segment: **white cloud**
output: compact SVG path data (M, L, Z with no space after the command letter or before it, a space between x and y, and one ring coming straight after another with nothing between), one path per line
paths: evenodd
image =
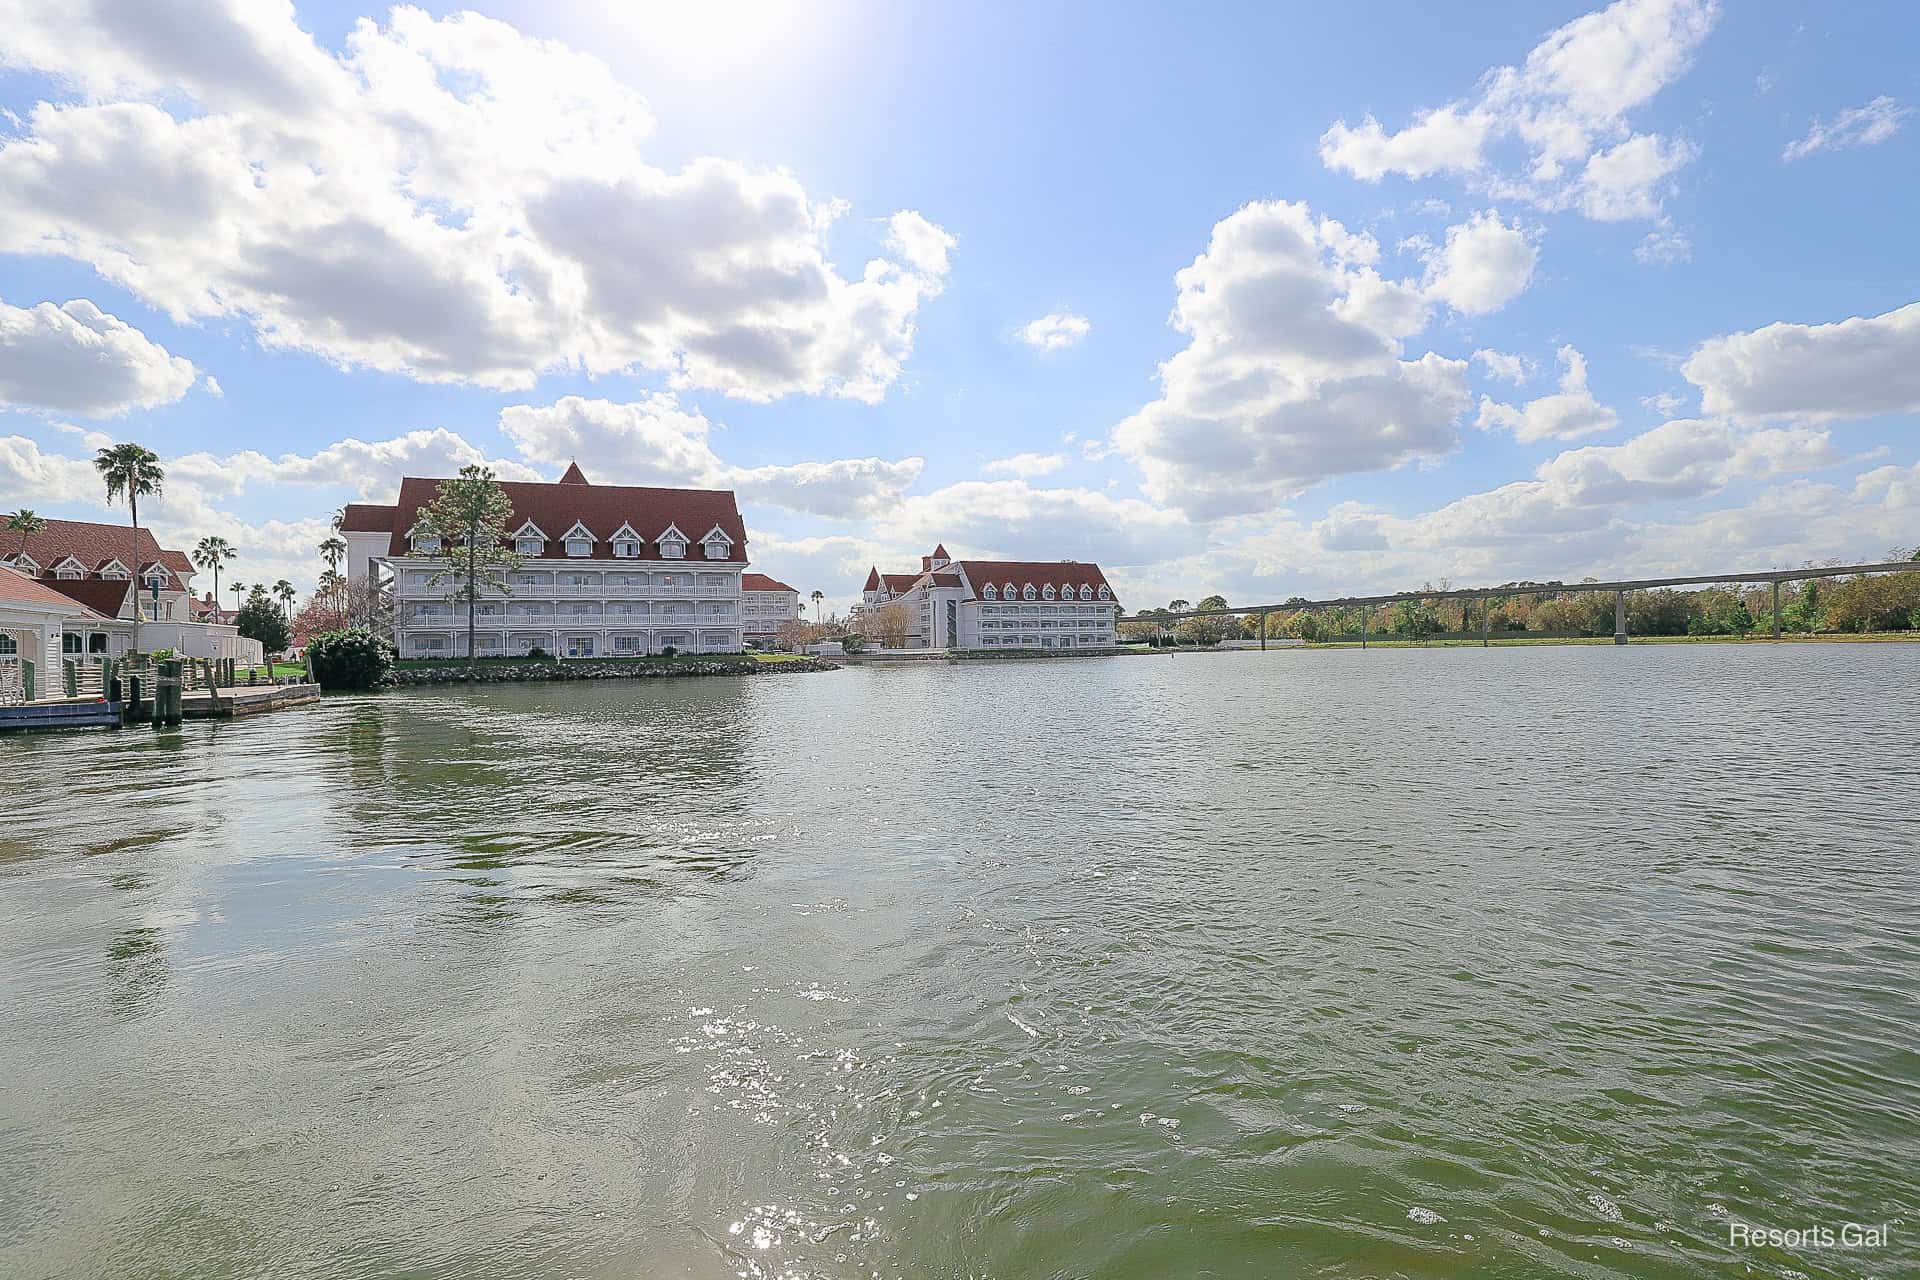
M1557 354L1563 369L1559 391L1516 407L1483 397L1475 424L1483 429L1507 428L1522 444L1551 439L1569 439L1610 429L1617 424L1616 412L1596 401L1588 388L1585 357L1569 344L1560 348Z
M1830 121L1814 120L1805 136L1784 148L1782 159L1790 162L1824 149L1856 149L1876 145L1893 137L1911 110L1890 96L1882 95L1859 107L1842 111Z
M1717 17L1712 0L1620 0L1604 10L1582 16L1553 31L1529 53L1522 67L1499 66L1484 74L1476 97L1420 113L1409 127L1390 133L1370 114L1357 128L1338 120L1319 140L1324 164L1370 182L1394 172L1415 180L1436 174L1454 174L1499 197L1524 199L1547 209L1576 208L1590 217L1605 220L1654 216L1671 177L1693 154L1685 143L1632 131L1628 117L1684 73ZM1513 143L1526 153L1526 164L1517 170L1500 164L1495 143Z
M1793 418L1818 421L1920 410L1920 302L1869 318L1855 317L1836 323L1817 325L1774 323L1757 330L1716 337L1701 345L1681 366L1685 377L1701 389L1703 412L1749 418Z
M1071 312L1060 312L1046 314L1030 322L1017 332L1020 340L1042 351L1053 351L1075 346L1090 333L1091 323L1084 317Z
M514 405L501 410L500 427L522 459L540 468L540 478L548 478L576 459L593 480L610 483L735 489L744 502L764 502L798 511L835 518L870 517L894 506L918 477L924 464L918 456L895 461L870 458L739 467L724 463L709 445L711 425L700 411L682 408L673 396L662 393L627 404L570 395L549 406Z
M220 384L214 376L209 374L202 379L202 387L207 394L216 398L224 397L224 391Z
M991 460L982 465L982 470L989 474L1010 476L1018 478L1036 478L1060 470L1066 463L1065 455L1059 453L1045 454L1027 452L1008 457Z
M1066 558L1116 565L1155 563L1197 548L1201 534L1177 513L1140 500L1079 488L1037 489L1020 480L965 481L922 495L910 496L880 517L875 532L884 543L920 554L936 543L944 543L959 559L969 555L1017 559Z
M1633 251L1636 260L1646 265L1669 266L1691 261L1692 247L1690 239L1684 234L1669 228L1657 228L1645 235Z
M910 354L918 305L941 291L953 238L917 213L903 210L886 220L885 253L848 278L826 258L825 232L844 205L813 199L793 175L708 157L671 172L647 164L639 148L653 125L645 104L597 60L470 13L437 20L410 6L393 9L384 28L362 19L336 57L299 30L287 3L226 0L185 21L169 7L27 1L8 15L5 61L69 79L91 95L83 103L37 106L20 132L0 143L0 252L57 254L81 261L179 320L238 315L264 343L426 379L524 389L546 370L662 369L681 387L705 387L757 401L797 392L880 400Z
M76 414L85 417L109 417L176 401L186 394L197 376L192 363L172 355L138 330L82 298L58 306L47 301L26 309L0 303L0 407Z
M553 478L512 460L492 459L458 434L444 428L414 430L386 440L366 441L350 436L308 455L288 453L275 458L249 449L229 456L197 452L167 461L169 483L188 478L202 491L233 496L243 492L251 485L338 485L348 487L365 500L392 501L402 475L450 475L469 464L488 465L508 481Z
M1498 310L1528 287L1539 253L1532 239L1520 226L1503 224L1496 210L1473 214L1466 223L1447 228L1445 242L1429 258L1425 289L1427 296L1443 302L1462 314L1476 315Z
M1532 376L1534 369L1533 361L1522 355L1505 353L1490 349L1479 349L1472 354L1472 360L1485 368L1488 376L1507 381L1517 386L1523 384Z
M1685 406L1686 397L1677 393L1665 392L1641 397L1640 404L1665 418L1672 418Z
M1161 395L1115 428L1113 445L1142 468L1147 496L1201 519L1261 510L1330 476L1389 468L1455 448L1454 423L1468 405L1464 362L1432 354L1403 360L1399 339L1424 321L1415 283L1383 281L1372 268L1379 246L1328 218L1315 221L1304 204L1265 202L1248 205L1215 225L1207 250L1175 276L1178 293L1172 322L1190 344L1160 366Z

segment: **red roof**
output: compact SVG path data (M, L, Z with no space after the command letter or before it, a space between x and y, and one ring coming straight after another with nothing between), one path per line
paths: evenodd
M937 544L932 554L932 558L945 559L950 559L950 556L943 543Z
M108 618L116 618L120 616L126 602L128 590L133 584L128 580L78 579L44 579L45 584L58 593L84 606L90 611Z
M743 574L742 589L748 591L785 591L797 593L797 589L763 574L748 572Z
M879 589L881 585L881 579L877 567L872 567L863 588L864 591L874 591Z
M923 577L925 573L907 573L905 574L884 574L880 575L885 588L893 594L899 594L911 589Z
M570 462L568 467L557 483L566 484L574 484L585 485L589 483L576 462Z
M340 532L373 532L390 533L393 529L397 508L391 505L369 504L348 504L344 509Z
M640 560L697 566L702 563L739 564L746 562L746 533L732 490L701 490L587 484L583 478L559 483L499 482L513 508L507 526L511 533L530 520L549 540L543 558L564 558L561 542L576 522L585 526L595 538L590 559L614 560L611 539L626 524L642 538ZM391 518L389 554L396 557L410 555L409 535L419 509L433 502L440 479L405 477ZM685 535L694 548L683 561L661 557L657 538L671 527ZM717 526L732 540L727 558L710 562L697 549L704 536Z
M56 590L49 584L9 569L0 569L0 600L36 605L57 607L69 615L87 616L94 612L82 606L76 607L76 601L63 592ZM73 582L62 585L78 585Z
M1003 590L1009 583L1022 592L1029 583L1038 591L1050 584L1058 588L1071 587L1077 595L1080 586L1092 587L1097 599L1100 588L1109 585L1097 564L1085 562L1012 562L965 560L955 562L954 567L961 571L977 596L989 583Z
M48 518L44 531L26 536L24 552L44 573L70 556L92 571L114 559L125 565L135 544L131 526ZM184 579L196 571L185 553L161 548L148 528L142 526L138 532L138 558L142 567L157 562L166 566L175 576ZM22 549L18 534L6 533L0 547L9 558Z

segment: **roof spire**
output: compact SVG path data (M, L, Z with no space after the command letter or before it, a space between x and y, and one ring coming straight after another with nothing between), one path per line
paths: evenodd
M589 481L578 466L577 461L570 460L569 466L557 482L563 484L589 485Z

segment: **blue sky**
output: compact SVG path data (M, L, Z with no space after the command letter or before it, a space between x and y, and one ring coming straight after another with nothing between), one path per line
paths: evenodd
M844 602L872 561L898 565L940 540L960 554L1101 560L1130 604L1221 591L1235 601L1397 586L1872 558L1920 536L1920 287L1912 237L1920 12L1903 5L1524 4L1280 7L815 5L660 8L494 4L481 12L205 2L113 14L106 4L20 4L0 38L0 509L102 517L86 457L103 438L139 440L168 458L172 480L150 518L172 544L222 532L242 547L233 574L312 580L329 511L483 456L509 475L553 477L570 456L601 481L730 485L740 493L758 567Z

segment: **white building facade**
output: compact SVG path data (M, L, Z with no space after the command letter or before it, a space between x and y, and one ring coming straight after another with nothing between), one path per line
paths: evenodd
M778 642L781 630L800 616L800 593L789 585L762 574L749 572L744 574L741 604L743 639L769 648Z
M662 653L737 653L743 649L742 576L747 563L745 530L731 492L592 485L575 465L556 484L501 482L514 510L507 524L520 565L506 574L507 590L484 592L476 620L475 652L479 657L524 656L537 650L558 658L634 657ZM350 582L391 579L394 640L402 659L466 657L467 606L447 600L457 581L434 582L442 567L438 547L415 530L418 510L433 501L439 480L407 477L395 506L356 504L346 509L342 526Z
M1082 561L1026 562L951 559L942 544L924 558L918 574L884 574L873 568L862 592L862 613L896 606L906 612L906 648L929 649L980 649L1081 650L1110 648L1117 643L1115 624L1120 605L1098 565Z

